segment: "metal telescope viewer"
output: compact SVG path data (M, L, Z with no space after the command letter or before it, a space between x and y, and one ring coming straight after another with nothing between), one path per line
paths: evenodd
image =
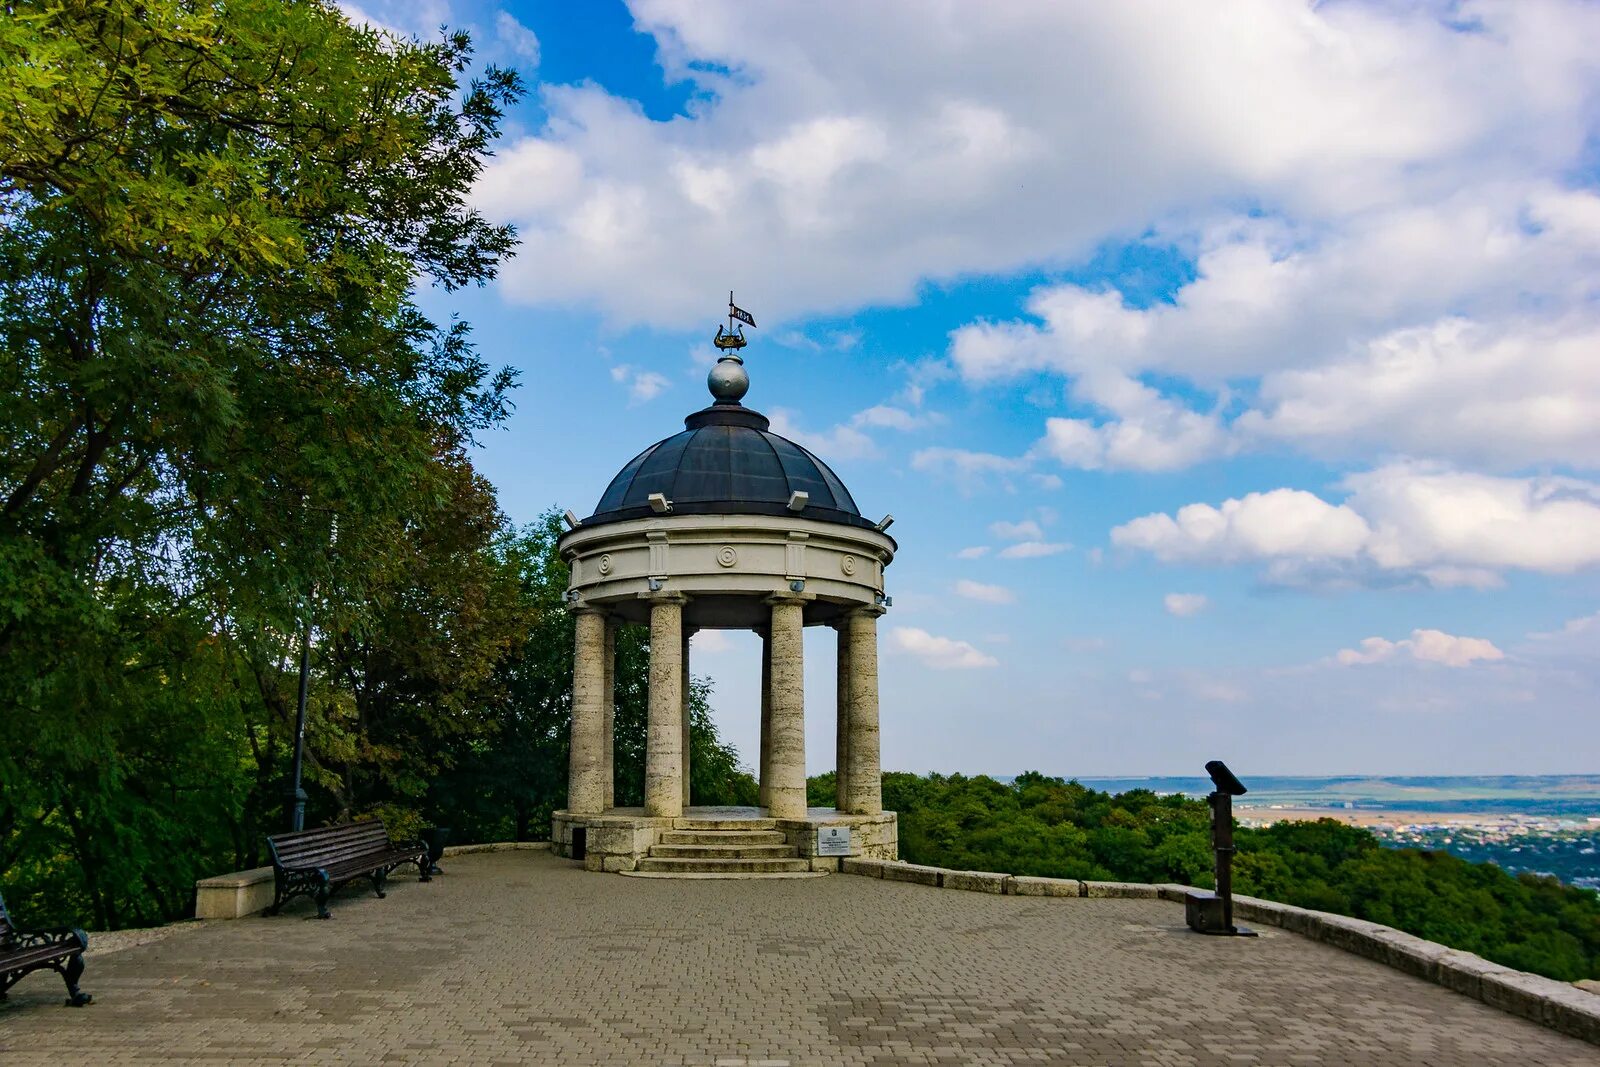
M1212 810L1212 834L1215 857L1215 892L1194 891L1186 895L1186 921L1190 928L1208 935L1255 937L1255 932L1234 925L1231 883L1231 863L1235 851L1232 809L1232 797L1246 794L1248 790L1221 760L1211 760L1204 766L1215 787L1206 799Z

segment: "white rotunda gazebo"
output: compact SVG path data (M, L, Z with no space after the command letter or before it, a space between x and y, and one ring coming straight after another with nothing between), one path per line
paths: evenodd
M709 376L715 403L686 417L684 431L654 444L621 468L592 513L563 535L558 548L571 569L567 606L577 616L568 805L553 817L553 847L558 854L584 859L588 869L625 871L764 870L776 864L786 871L836 869L842 854L894 859L897 851L895 816L882 810L879 747L877 620L888 605L883 574L897 547L881 523L864 519L846 487L825 463L797 444L771 432L767 418L739 403L750 384L733 337L718 332L723 355ZM690 635L699 629L748 629L762 636L759 779L760 809L696 808L689 789L687 697ZM644 808L614 807L613 745L615 636L627 624L651 629ZM830 626L838 632L836 809L807 808L802 630L807 626ZM708 859L736 855L737 863Z

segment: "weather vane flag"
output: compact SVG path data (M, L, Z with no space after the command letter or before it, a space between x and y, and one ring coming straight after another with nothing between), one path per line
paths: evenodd
M734 293L730 290L728 308L728 324L726 331L720 324L713 343L716 347L732 354L746 346L747 342L742 331L742 325L736 326L734 321L749 325L755 329L757 325L752 315L734 303Z

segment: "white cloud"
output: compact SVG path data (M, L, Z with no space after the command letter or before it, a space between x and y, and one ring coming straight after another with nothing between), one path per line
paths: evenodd
M1343 503L1331 504L1312 493L1285 488L1225 501L1219 506L1191 503L1171 516L1157 512L1112 529L1113 544L1150 553L1165 562L1225 563L1268 562L1273 580L1292 581L1312 573L1355 580L1424 580L1436 586L1496 584L1502 571L1521 570L1560 574L1600 564L1600 485L1572 478L1546 477L1512 478L1467 473L1415 464L1395 464L1345 478L1343 485L1350 493Z
M1480 176L1480 182L1441 200L1395 206L1319 224L1239 217L1200 227L1194 278L1170 301L1135 308L1117 290L1062 285L1037 289L1026 303L1032 321L970 323L951 334L950 359L969 383L1003 380L1044 370L1069 376L1073 399L1101 416L1051 419L1035 451L1075 468L1173 470L1245 449L1289 445L1315 454L1369 458L1403 452L1507 469L1551 461L1600 466L1600 366L1591 356L1600 341L1600 194L1558 188L1541 177L1514 183ZM1259 380L1254 407L1230 414L1230 382Z
M875 457L879 452L877 444L870 436L848 424L838 424L825 431L812 431L802 428L795 420L793 413L783 408L772 408L769 413L772 432L796 442L815 453L826 462L841 459L857 459Z
M957 669L978 669L998 666L998 660L967 642L934 635L918 628L896 627L889 632L889 641L892 648L913 655L929 668L942 670Z
M630 403L634 404L643 403L653 399L667 388L670 384L667 378L659 373L643 370L627 364L613 366L610 371L613 381L625 385L628 390Z
M980 558L988 554L990 550L989 546L970 546L957 551L954 555L955 559L968 560Z
M967 599L994 604L1010 604L1016 601L1016 595L1012 590L1002 586L987 584L961 578L955 584L954 589L957 595Z
M1009 476L1023 471L1030 462L1025 458L1011 458L989 453L939 446L917 450L910 459L912 469L954 481L964 492L998 486L1009 491L1013 488Z
M1180 508L1174 517L1163 514L1148 515L1112 529L1113 544L1148 551L1164 562L1190 561L1223 563L1280 557L1323 559L1349 559L1357 555L1372 535L1363 517L1345 505L1331 505L1309 492L1284 488L1225 501L1219 508L1201 502Z
M691 639L692 653L720 654L732 651L733 643L724 631L715 629L703 629L695 631Z
M1023 541L1006 547L997 554L1000 559L1020 559L1039 558L1055 555L1070 549L1070 544L1038 541Z
M1004 271L1080 254L1105 238L1224 201L1265 203L1308 216L1341 216L1403 202L1429 203L1473 177L1511 178L1581 160L1588 125L1600 14L1587 5L1531 0L1474 6L1468 31L1455 7L1255 2L1223 7L1168 0L1092 5L1008 5L976 17L959 5L932 12L914 0L839 7L820 20L810 5L642 0L633 6L638 29L654 35L669 80L687 79L705 102L672 121L657 121L595 84L545 87L549 123L534 136L579 155L589 180L552 205L500 211L521 226L525 249L503 272L506 291L519 300L596 305L615 320L686 326L703 315L703 298L737 267L752 302L780 322L800 313L911 299L922 279ZM1269 305L1279 289L1262 288L1256 302ZM1248 305L1248 289L1223 294ZM725 241L735 222L745 241Z
M500 11L496 17L496 33L499 40L508 50L524 61L524 65L536 66L540 58L540 42L534 31L521 23L508 12Z
M1493 467L1516 468L1553 459L1600 467L1600 321L1584 317L1544 321L1509 321L1490 326L1452 317L1421 327L1400 329L1372 339L1357 356L1304 370L1289 370L1266 376L1261 385L1262 408L1244 413L1237 422L1240 432L1263 441L1284 441L1319 453L1360 454L1384 450L1443 456Z
M1343 649L1336 654L1337 663L1345 666L1364 665L1390 661L1400 657L1457 668L1464 667L1478 661L1496 661L1504 658L1504 653L1488 639L1454 636L1435 629L1415 629L1410 637L1396 642L1380 637L1370 637L1361 641L1358 649Z
M1163 599L1163 605L1167 613L1179 617L1187 617L1195 615L1206 609L1209 605L1209 599L1201 594L1177 593L1169 593Z
M880 451L876 440L862 429L877 428L908 432L943 423L943 416L936 412L914 412L890 405L880 404L860 411L846 421L823 431L809 431L799 426L793 412L780 407L770 410L770 420L774 432L792 439L818 454L826 461L832 458L851 459L876 457Z
M989 531L994 537L1004 540L1043 540L1044 533L1039 523L1033 520L1025 520L1017 522L999 521L990 524Z
M942 422L942 416L936 413L913 412L889 405L877 405L857 413L853 418L853 423L858 426L875 427L906 431L911 431Z

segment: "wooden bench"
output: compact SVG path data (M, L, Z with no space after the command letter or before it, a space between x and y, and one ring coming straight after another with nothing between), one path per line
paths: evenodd
M27 974L42 969L54 970L63 977L67 990L66 1006L80 1007L89 1003L93 997L79 989L78 982L84 970L83 954L87 947L87 935L79 928L58 928L28 932L17 929L12 922L3 899L0 897L0 999L5 999L8 989Z
M276 835L267 837L274 874L274 902L263 914L277 915L284 903L298 895L312 895L316 901L319 919L331 918L326 902L333 891L345 884L362 877L369 878L378 897L385 897L384 885L390 871L410 862L419 868L419 881L430 882L428 849L420 842L392 842L381 818Z

